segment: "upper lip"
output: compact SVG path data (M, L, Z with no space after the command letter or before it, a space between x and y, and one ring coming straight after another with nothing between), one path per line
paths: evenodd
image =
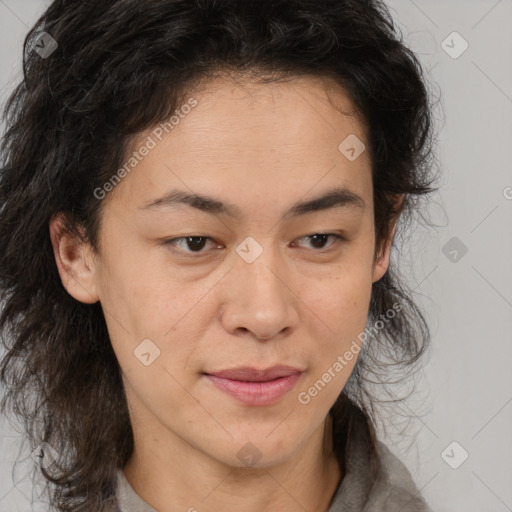
M281 377L285 377L296 374L302 373L302 371L294 367L281 365L278 365L264 369L258 369L250 367L242 367L212 372L208 372L207 375L233 380L252 382L262 382L276 379Z

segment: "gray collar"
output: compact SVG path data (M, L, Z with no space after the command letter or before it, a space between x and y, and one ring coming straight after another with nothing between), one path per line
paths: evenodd
M377 477L372 483L369 476L370 463L364 447L357 436L352 443L346 457L346 472L332 499L328 512L432 512L423 500L414 483L408 470L390 450L382 443L378 441L378 451L381 468ZM119 506L119 512L159 512L138 496L125 477L122 471L118 469L116 495Z

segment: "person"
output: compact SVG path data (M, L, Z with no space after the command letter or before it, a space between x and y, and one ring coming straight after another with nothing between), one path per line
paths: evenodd
M391 257L398 233L434 190L432 98L420 62L403 41L385 4L377 0L149 0L70 1L53 0L25 40L24 76L6 105L0 181L0 327L4 352L0 366L3 414L15 413L24 422L26 435L38 455L51 506L57 511L208 511L422 512L430 510L407 469L376 435L372 381L397 364L405 373L416 365L429 343L429 328Z

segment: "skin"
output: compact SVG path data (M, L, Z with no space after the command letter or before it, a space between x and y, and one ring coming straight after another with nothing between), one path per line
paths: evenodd
M158 511L326 511L342 476L332 450L329 410L343 388L355 364L355 357L306 405L298 400L349 348L366 326L372 283L384 276L389 264L390 237L376 254L373 214L371 166L367 151L351 162L337 148L352 133L366 144L366 134L347 95L326 79L304 77L262 85L248 80L217 77L192 95L199 104L104 198L99 253L62 230L62 218L52 219L50 230L56 260L64 287L76 299L85 303L101 301L114 351L120 363L134 433L135 451L123 471L136 492ZM246 366L265 368L281 363L305 370L293 389L272 406L249 406L220 391L204 377L203 372ZM144 209L144 205L174 189L210 196L238 207L241 215L210 214L186 205ZM283 216L294 204L319 197L332 188L345 188L361 198L365 206L344 205L291 217ZM147 367L133 354L143 339L151 339L161 354ZM235 250L249 235L264 249L250 265ZM249 468L236 454L250 442L262 456ZM189 236L207 236L198 254L183 238L166 245L162 241ZM307 235L334 233L347 237L345 242L330 236L316 241ZM150 131L141 133L133 148L138 148Z

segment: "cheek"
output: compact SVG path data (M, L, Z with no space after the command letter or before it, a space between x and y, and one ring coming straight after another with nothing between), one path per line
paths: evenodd
M343 334L356 328L363 329L367 318L372 287L371 275L369 271L357 271L353 268L353 271L334 274L320 281L313 280L304 286L303 290L299 295L302 299L325 325L335 337Z
M129 406L132 424L140 425L151 422L151 425L160 427L159 423L154 423L154 418L158 418L161 424L172 424L174 418L178 418L185 411L192 411L198 408L190 393L183 392L183 384L170 376L158 358L151 366L147 367L133 363L129 363L124 366L121 362L123 384Z
M124 247L117 255L112 251L103 256L99 270L98 277L100 301L104 309L107 323L117 330L121 328L121 335L125 337L131 335L135 338L142 337L160 336L172 327L173 318L178 314L178 309L180 293L172 284L172 280L162 272L162 266L151 260L149 251L142 251L135 243L129 248ZM182 298L181 302L186 302L188 298Z
M331 407L345 386L356 364L360 351L361 341L359 337L366 327L371 291L371 276L366 272L361 274L353 272L349 274L334 276L325 283L321 292L312 293L303 301L314 305L312 337L315 347L311 352L313 358L310 375L301 387L298 400L303 405L324 411Z

